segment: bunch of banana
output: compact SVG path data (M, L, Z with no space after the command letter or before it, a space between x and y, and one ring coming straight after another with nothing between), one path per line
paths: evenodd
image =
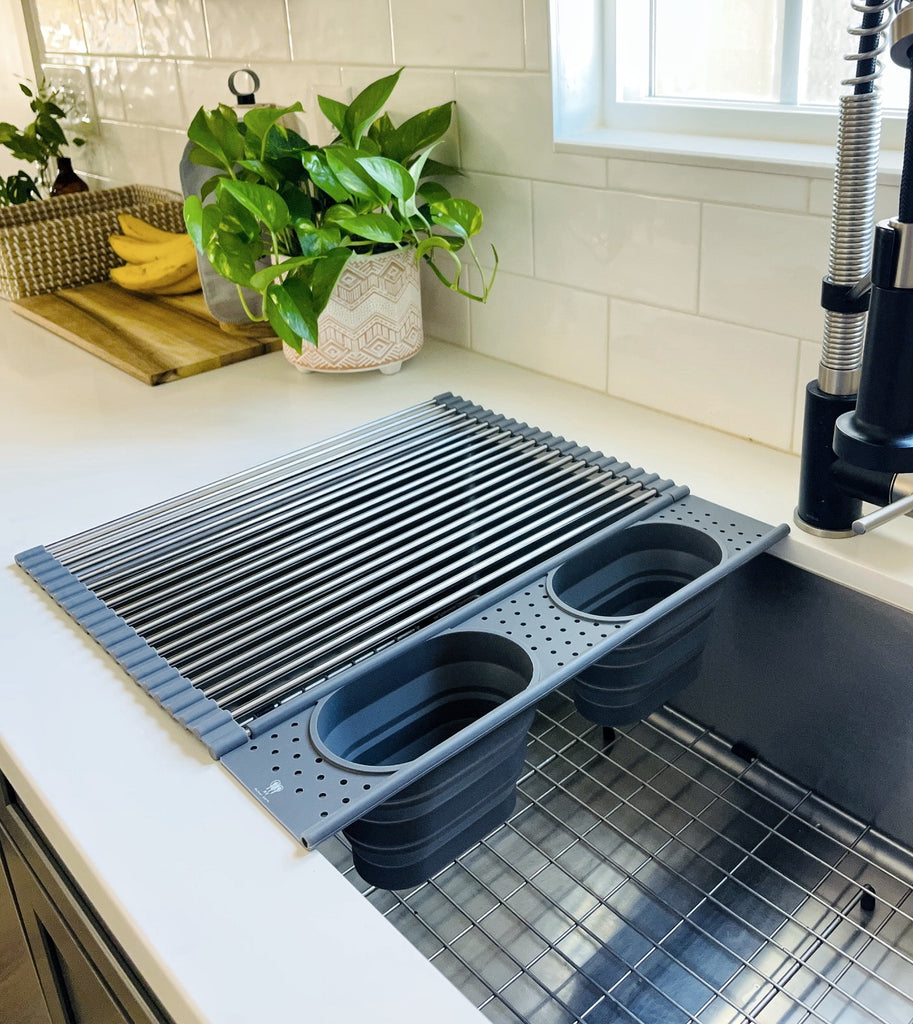
M201 282L198 273L195 248L188 234L165 231L129 214L123 213L117 216L123 234L111 234L108 241L114 251L126 264L110 269L110 278L125 289L144 293L164 295L180 295L200 290Z

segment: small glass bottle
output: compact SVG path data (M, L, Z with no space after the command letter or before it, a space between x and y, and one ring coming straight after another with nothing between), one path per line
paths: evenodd
M51 196L56 196L89 191L88 185L77 175L72 166L71 158L61 156L57 158L58 173L50 189Z

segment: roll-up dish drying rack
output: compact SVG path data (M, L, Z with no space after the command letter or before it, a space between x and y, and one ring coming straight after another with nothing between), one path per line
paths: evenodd
M53 544L24 551L16 560L163 708L186 726L279 821L309 847L344 829L365 879L392 889L422 880L509 815L534 708L545 695L572 679L580 712L606 726L635 721L651 712L693 678L720 583L787 533L701 499L669 481L446 393L401 412Z

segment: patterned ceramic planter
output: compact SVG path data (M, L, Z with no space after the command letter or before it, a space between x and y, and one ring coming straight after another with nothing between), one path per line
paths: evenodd
M287 345L282 346L287 359L300 371L351 372L377 369L388 374L397 372L404 361L419 351L423 343L419 266L415 262L413 249L408 248L380 254L352 256L338 282L333 296L318 321L319 346L304 343L300 355Z

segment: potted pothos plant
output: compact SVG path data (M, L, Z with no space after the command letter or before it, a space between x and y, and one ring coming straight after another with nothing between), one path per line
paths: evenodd
M417 276L417 264L424 259L444 286L472 300L485 302L497 271L497 252L493 248L493 269L486 273L472 244L484 220L480 208L469 200L455 197L436 178L459 172L431 156L451 124L453 102L426 109L397 126L383 110L401 74L402 69L369 85L348 104L320 95L319 106L338 134L328 145L314 145L286 124L286 116L303 111L300 102L284 108L254 107L239 120L235 110L226 106L197 112L188 129L191 162L216 169L199 194L186 197L184 211L186 226L198 250L221 276L236 284L243 303L246 289L262 296L262 313L244 305L251 320L267 320L279 338L296 353L321 344L320 320L345 270L364 258L387 253L406 258ZM481 286L474 290L467 282L467 265L475 266Z

